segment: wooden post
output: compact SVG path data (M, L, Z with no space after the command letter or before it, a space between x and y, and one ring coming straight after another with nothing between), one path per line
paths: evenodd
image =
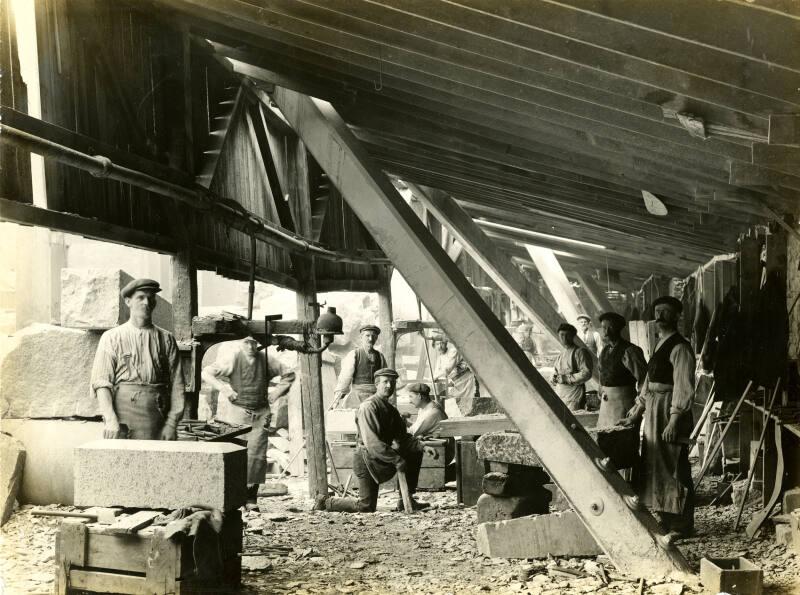
M197 271L191 250L183 249L171 257L172 281L172 299L174 334L177 341L181 344L188 345L192 340L192 319L198 315ZM198 398L200 386L200 379L202 350L180 350L186 392L184 412L184 418L196 419L198 414Z
M382 331L381 350L386 359L388 367L395 369L395 348L392 330L393 314L391 288L391 279L392 267L386 267L381 286L377 292L378 296L379 312L379 325Z

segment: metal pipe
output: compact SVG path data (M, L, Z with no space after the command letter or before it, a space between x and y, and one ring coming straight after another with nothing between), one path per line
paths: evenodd
M293 252L345 263L370 265L391 264L388 258L370 258L329 250L293 234L250 212L234 201L220 197L199 185L192 188L168 182L145 173L116 164L106 157L98 155L93 156L16 128L0 123L0 142L8 144L55 160L66 165L86 171L97 178L108 178L135 186L185 203L195 208L209 211L227 224L264 242Z

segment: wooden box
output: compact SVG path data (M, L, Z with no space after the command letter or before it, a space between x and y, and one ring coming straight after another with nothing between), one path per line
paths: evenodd
M706 593L716 594L721 593L727 593L731 595L762 595L763 570L745 558L738 558L705 558L701 559L700 579Z
M165 526L151 526L129 534L110 533L112 525L88 522L84 519L68 519L62 522L56 537L56 593L60 595L76 592L138 594L174 594L206 592L228 593L237 588L241 581L241 561L243 526L239 510L226 513L221 532L217 535L222 565L219 576L199 578L195 576L194 538L187 536L177 536L171 539L164 538Z

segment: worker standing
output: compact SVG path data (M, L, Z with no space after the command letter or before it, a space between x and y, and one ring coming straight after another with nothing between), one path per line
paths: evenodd
M575 327L567 323L562 323L557 330L559 339L564 349L558 356L554 364L554 372L550 381L554 385L555 391L571 411L584 409L586 392L585 383L592 378L593 362L592 355L586 347L578 346L574 342L577 331Z
M159 283L151 279L136 279L125 285L120 293L130 313L127 322L103 333L98 344L91 375L91 387L98 401L98 406L104 420L103 438L154 439L176 440L177 436L177 425L183 415L184 401L184 385L177 343L173 334L153 324L152 315L156 305L156 294L161 291Z
M600 316L600 334L603 339L603 346L599 355L600 405L597 427L607 427L616 425L620 418L624 417L634 404L637 394L637 388L641 388L647 373L647 367L642 349L624 339L621 334L626 322L624 317L614 312L606 312Z
M267 358L267 350L258 351L258 342L250 335L239 341L235 341L221 347L215 362L203 368L202 379L219 391L219 400L226 399L234 406L228 408L228 415L225 421L233 425L249 425L253 428L247 436L247 471L248 499L254 503L257 498L258 486L265 481L267 463L266 458L271 413L268 398L268 386L270 379L280 377L278 384L269 396L275 399L287 393L295 379L295 373L275 357Z
M682 309L681 301L664 295L653 302L654 312L660 338L648 363L646 379L634 406L622 423L633 426L644 415L641 474L634 481L643 503L655 512L665 531L681 537L688 537L693 533L694 511L694 492L688 455L692 421L691 409L694 397L695 356L690 343L677 332L677 325Z
M577 317L577 321L579 328L577 335L578 337L592 353L596 357L600 350L602 343L600 334L592 328L592 322L590 317L586 314L582 314Z
M374 375L379 370L387 367L385 356L379 351L374 348L381 331L380 327L373 325L365 325L360 328L360 346L348 353L342 361L341 367L334 393L334 403L338 404L340 400L344 398L343 408L356 408L369 397L375 393Z
M480 396L480 387L476 377L469 365L460 354L454 345L450 343L447 337L441 334L435 334L433 338L433 344L437 352L436 366L433 373L434 377L434 382L439 381L447 387L447 398L454 398L460 407L462 402L469 403L472 399Z
M416 490L423 454L427 453L436 460L439 456L434 449L425 446L416 438L409 433L404 420L398 411L389 401L394 392L398 375L393 369L385 368L375 372L374 380L376 392L359 406L356 418L358 433L357 444L353 457L353 472L358 481L358 498L318 496L313 509L334 512L372 512L376 510L380 484L392 478L396 472L405 472L410 496ZM414 510L422 510L430 505L412 500ZM402 511L402 499L396 508Z

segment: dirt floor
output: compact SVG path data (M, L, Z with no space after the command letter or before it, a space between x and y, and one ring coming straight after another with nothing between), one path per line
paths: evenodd
M483 592L547 594L594 593L632 594L640 592L638 579L622 580L604 557L597 558L511 561L487 559L477 554L474 537L475 509L457 506L455 492L421 493L418 499L432 503L431 509L410 516L389 511L396 505L397 493L382 494L377 514L355 514L308 512L311 502L306 498L304 480L288 480L289 495L259 499L259 510L246 513L244 593L479 593ZM800 594L800 555L782 545L776 545L771 526L751 544L743 535L731 533L735 509L732 505L699 508L696 515L698 535L679 546L696 568L702 556L722 557L745 556L765 570L764 593L776 595ZM22 507L0 531L0 570L7 595L53 592L54 535L59 519L31 516L32 507ZM703 592L697 581L674 582L648 579L641 592L660 595ZM609 584L604 584L599 575L601 564L611 576ZM569 576L563 568L586 575Z

